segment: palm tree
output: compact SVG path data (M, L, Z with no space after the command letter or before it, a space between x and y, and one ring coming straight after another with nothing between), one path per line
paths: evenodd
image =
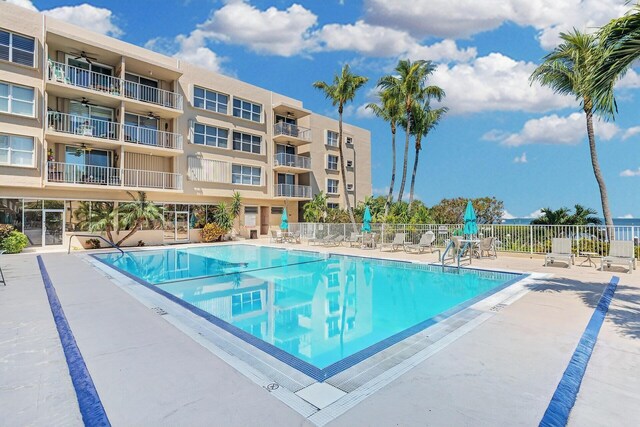
M570 213L570 209L563 207L556 210L552 210L552 209L548 207L541 209L541 215L537 218L532 220L530 224L541 225L570 225L571 219Z
M419 156L422 146L422 138L427 136L431 130L437 126L444 115L448 111L448 107L442 107L432 110L427 99L423 104L415 104L411 115L413 119L414 125L412 130L415 140L415 152L414 163L410 187L409 200L409 209L411 209L414 197L415 182L419 160Z
M326 213L327 209L327 197L322 190L319 193L315 195L313 199L305 204L303 208L303 217L306 222L322 222Z
M596 216L597 212L595 209L587 208L577 203L574 207L574 212L570 218L570 223L573 225L586 225L590 224L599 225L602 223L602 220Z
M606 59L606 53L594 35L582 33L576 29L569 33L561 33L562 43L544 58L544 62L534 71L530 78L531 82L537 81L544 86L549 86L557 93L565 95L573 95L580 104L585 114L588 139L593 170L600 192L602 208L610 240L614 238L612 218L609 207L608 195L604 179L598 161L595 136L593 126L593 113L605 116L612 115L614 102L610 102L613 94L608 90L598 92L595 88L595 75Z
M394 97L400 99L404 112L406 123L406 135L404 151L403 173L397 201L402 201L406 179L408 164L408 153L412 122L411 114L414 103L419 102L428 97L433 97L440 100L443 95L442 89L436 86L424 87L427 77L435 71L436 67L433 62L424 60L418 60L414 62L408 59L406 60L400 60L395 68L397 75L392 75L384 76L379 80L378 85L381 89L387 91Z
M87 229L91 232L105 232L109 241L113 244L115 244L112 233L114 231L118 216L118 210L113 202L91 202L90 215L90 222Z
M141 228L145 221L152 222L163 219L163 212L162 208L148 200L145 192L138 191L137 197L130 192L126 193L131 197L132 201L120 203L118 210L120 219L122 226L131 230L120 240L115 244L120 247L125 241L131 237Z
M400 108L402 103L400 99L391 91L387 90L381 90L378 95L380 99L380 104L372 103L368 104L366 108L370 109L376 116L390 123L391 135L392 161L392 169L388 195L386 201L384 208L384 214L387 215L393 199L393 192L395 183L396 171L396 145L395 141L397 128L397 125L401 117L403 110Z
M346 207L350 217L355 232L356 230L356 225L352 207L348 195L346 179L346 170L343 149L343 112L345 104L353 100L358 89L362 87L369 79L365 77L356 75L350 72L349 64L345 64L342 69L341 74L334 76L333 83L329 84L323 81L316 81L312 86L323 91L327 99L331 99L332 105L338 107L339 123L339 129L338 142L341 170L343 191Z

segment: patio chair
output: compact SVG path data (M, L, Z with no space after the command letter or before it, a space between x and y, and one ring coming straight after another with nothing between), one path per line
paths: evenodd
M357 246L361 245L361 235L355 232L351 232L350 237L346 240L349 244L350 247Z
M338 236L334 234L335 235L329 235L322 237L316 238L312 238L308 240L308 244L310 245L315 244L322 244L327 241L335 239Z
M282 234L275 230L272 230L271 233L270 243L283 243L284 240Z
M549 262L552 264L558 260L563 260L567 262L568 269L569 267L570 269L572 264L575 264L575 260L574 255L571 250L571 238L552 238L552 248L551 252L545 255L545 261L544 266L547 266Z
M482 258L485 252L489 258L497 258L497 253L495 243L495 237L486 237L481 240L479 244L479 249L480 257Z
M634 251L634 241L619 241L615 240L610 242L609 255L601 258L601 266L600 270L604 271L605 264L609 268L613 265L621 265L628 268L628 273L631 274L633 269L636 269L636 261Z
M346 241L343 235L335 235L332 239L328 239L322 242L323 246L341 246L342 242Z
M433 244L435 240L435 235L432 231L428 231L421 236L419 243L415 244L405 244L404 247L405 252L410 252L415 251L419 253L423 253L427 248L433 253Z
M381 251L386 248L390 247L392 251L396 251L401 247L405 247L403 246L407 243L405 239L406 234L404 233L396 233L392 242L390 243L383 243L379 246Z
M364 233L362 237L362 246L360 246L364 249L375 249L377 245L377 235L374 233Z
M291 243L297 243L297 244L301 243L301 233L299 232L294 232L290 234L287 240Z

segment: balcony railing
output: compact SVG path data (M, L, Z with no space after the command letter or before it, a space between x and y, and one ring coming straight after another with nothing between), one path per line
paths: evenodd
M172 92L140 84L140 83L128 81L124 81L124 94L126 98L138 100L144 102L163 106L174 109L181 110L183 109L183 99L182 95Z
M115 122L87 117L52 111L48 111L48 124L49 128L58 132L76 135L112 140L119 140L119 124Z
M285 153L277 153L274 158L274 166L286 166L305 169L311 169L311 161L309 157L302 156Z
M299 198L312 199L312 191L310 186L297 185L289 184L276 184L276 197L286 197Z
M307 141L311 141L311 130L307 128L302 127L292 124L281 122L279 122L274 125L274 136L284 135Z
M159 105L173 109L179 110L183 110L183 98L180 94L140 84L140 83L127 81L116 77L87 70L62 63L53 61L49 61L48 72L48 77L49 81L58 82L99 92L106 93L116 96L124 96L129 99L133 99L148 103Z
M181 150L183 147L183 137L181 134L159 131L155 129L145 128L137 126L124 124L123 126L124 132L124 141L126 142L149 146Z
M113 187L128 187L161 189L182 190L182 175L173 173L117 168L100 166L76 164L56 162L48 162L47 167L47 180L50 182L74 184L80 184L101 185Z

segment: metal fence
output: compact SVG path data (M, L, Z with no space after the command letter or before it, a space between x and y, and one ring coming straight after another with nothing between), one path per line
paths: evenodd
M600 255L607 255L609 250L609 240L604 227L595 225L576 226L562 225L517 225L495 224L479 224L477 238L494 237L497 250L503 252L519 253L542 254L550 252L552 238L570 238L572 242L572 249L577 254L588 252L596 253ZM389 243L393 240L396 233L404 233L406 242L418 243L422 235L428 231L432 231L436 237L436 246L442 247L456 232L460 233L463 228L463 224L371 224L371 231L376 234L376 238L379 243ZM331 235L341 235L347 238L353 233L360 234L361 224L356 224L355 231L351 223L339 224L315 223L292 223L288 225L290 231L300 233L302 239L319 238ZM640 258L640 226L614 226L613 235L616 240L634 241L636 249L636 257Z

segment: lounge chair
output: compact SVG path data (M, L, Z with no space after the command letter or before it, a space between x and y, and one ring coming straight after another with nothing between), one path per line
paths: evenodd
M628 274L632 273L632 269L636 269L636 261L634 251L634 241L619 241L615 240L610 242L609 255L602 258L601 261L601 266L600 270L604 271L605 264L609 269L613 264L622 265L628 268Z
M575 260L574 255L571 250L571 238L552 238L552 248L551 252L545 255L545 261L544 266L547 266L549 262L552 264L558 260L563 260L567 262L568 269L573 264L575 264Z
M333 239L328 239L322 243L325 246L340 246L345 239L343 235L337 235L332 238Z
M375 249L377 244L377 234L373 233L364 233L362 237L362 246L360 246L364 249Z
M308 240L308 243L309 245L314 244L324 244L324 242L335 239L338 236L334 234L335 235L328 235L323 237L317 238L312 238Z
M290 243L301 243L301 233L299 232L294 232L289 234L286 240Z
M396 233L392 242L390 243L383 243L379 246L381 251L386 248L390 247L392 251L396 251L400 248L405 246L407 243L405 239L406 234L404 233Z
M356 246L360 246L361 244L361 238L362 236L355 232L351 232L350 236L346 241L349 243L350 247Z
M433 244L435 240L435 235L432 231L428 231L421 236L419 243L415 244L405 244L404 247L405 252L412 252L414 251L419 253L423 253L427 248L433 253Z
M283 237L281 233L275 230L272 230L271 233L270 243L283 243Z
M480 256L481 258L485 252L489 258L497 258L497 253L495 243L495 237L486 237L481 240L479 244L479 250Z

